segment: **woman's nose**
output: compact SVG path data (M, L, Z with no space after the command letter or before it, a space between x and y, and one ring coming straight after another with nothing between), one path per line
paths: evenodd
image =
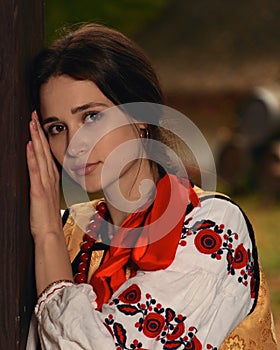
M89 146L86 141L82 134L83 133L77 132L72 135L69 132L69 138L67 150L67 154L71 157L78 157L83 155L87 153L89 148Z
M67 147L67 152L70 157L79 157L87 153L86 145L80 145L74 144L76 145L69 144L68 149Z

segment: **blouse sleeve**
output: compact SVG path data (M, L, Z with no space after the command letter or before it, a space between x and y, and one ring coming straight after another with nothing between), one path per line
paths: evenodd
M95 294L90 285L69 285L54 288L47 296L37 302L36 313L39 324L39 333L43 349L69 349L78 350L107 349L208 349L216 350L231 331L251 312L257 298L258 284L258 264L252 229L247 219L238 207L227 199L215 197L202 199L200 207L195 208L186 216L175 259L167 269L155 271L139 271L136 275L125 282L113 295L110 301L99 312L95 308Z

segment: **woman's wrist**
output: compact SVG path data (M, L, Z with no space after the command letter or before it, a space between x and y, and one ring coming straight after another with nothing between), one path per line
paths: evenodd
M48 242L48 241L64 239L64 235L62 227L61 226L59 227L53 228L51 231L48 227L48 231L45 231L41 229L40 232L32 232L33 239L35 244L47 244Z
M38 299L44 298L43 297L44 295L48 295L48 294L51 290L55 288L59 285L70 285L74 284L73 280L65 279L61 279L63 280L58 280L54 281L45 287L43 291L38 295Z
M41 235L35 238L35 267L37 290L37 294L40 295L45 288L49 285L56 281L61 280L68 280L73 281L73 278L71 264L69 257L63 232L48 232L48 234Z

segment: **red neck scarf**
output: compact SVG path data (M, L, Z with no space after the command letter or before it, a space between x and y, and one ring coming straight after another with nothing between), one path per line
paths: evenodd
M107 302L115 291L126 281L126 267L129 263L132 268L131 276L134 276L138 269L149 271L153 271L167 268L173 262L181 235L183 223L187 208L193 208L199 204L199 200L189 181L167 173L157 184L156 195L153 204L148 210L134 212L126 218L112 240L110 248L106 253L103 261L100 267L94 273L90 281L97 296L97 301L99 311L103 304Z

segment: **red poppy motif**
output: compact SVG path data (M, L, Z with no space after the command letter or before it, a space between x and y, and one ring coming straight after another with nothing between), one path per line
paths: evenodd
M224 224L218 224L210 220L200 220L191 225L192 219L184 222L181 239L179 243L182 246L188 246L188 236L194 236L194 244L196 248L200 253L209 255L213 259L220 261L226 258L228 275L231 276L237 276L237 281L247 287L250 285L252 299L256 297L255 291L258 287L258 276L255 282L256 275L255 270L254 251L245 248L242 243L237 246L237 242L241 236L236 232L229 228L226 228Z
M222 243L222 239L220 235L214 231L210 229L204 229L206 230L201 230L195 237L194 242L196 247L201 253L206 254L212 254L218 251L221 247Z
M165 321L164 317L160 314L152 312L145 317L143 325L143 333L149 338L154 338L158 336L161 332L164 326L165 322Z
M188 350L202 350L202 345L198 338L195 335L190 342L186 345L185 349Z
M177 324L171 334L167 334L166 338L169 340L174 340L182 336L185 331L185 326L183 322L182 322L178 324Z
M166 308L148 293L145 294L146 300L133 305L120 303L121 299L117 298L112 301L112 305L115 304L118 310L123 314L127 316L134 316L138 313L139 317L135 321L134 325L136 329L148 338L153 339L157 342L161 342L163 350L183 348L188 349L201 350L201 345L199 341L196 337L198 330L196 327L192 326L186 329L185 321L187 317L181 314L177 314L172 308ZM109 314L105 319L106 327L114 334L116 349L134 349L145 350L141 341L137 339L134 339L130 346L126 335L127 333L125 326L117 322L112 314ZM131 286L121 294L121 298L126 301L131 300L136 301L141 293L141 292L138 286L135 285ZM129 297L131 292L135 297Z
M125 303L134 304L140 301L141 297L141 291L139 287L135 284L132 284L132 285L119 295L118 299L122 302Z
M232 263L232 267L235 269L240 269L246 266L248 262L248 255L246 250L243 245L244 244L240 244L240 246L239 244L235 250L234 255L234 257Z

